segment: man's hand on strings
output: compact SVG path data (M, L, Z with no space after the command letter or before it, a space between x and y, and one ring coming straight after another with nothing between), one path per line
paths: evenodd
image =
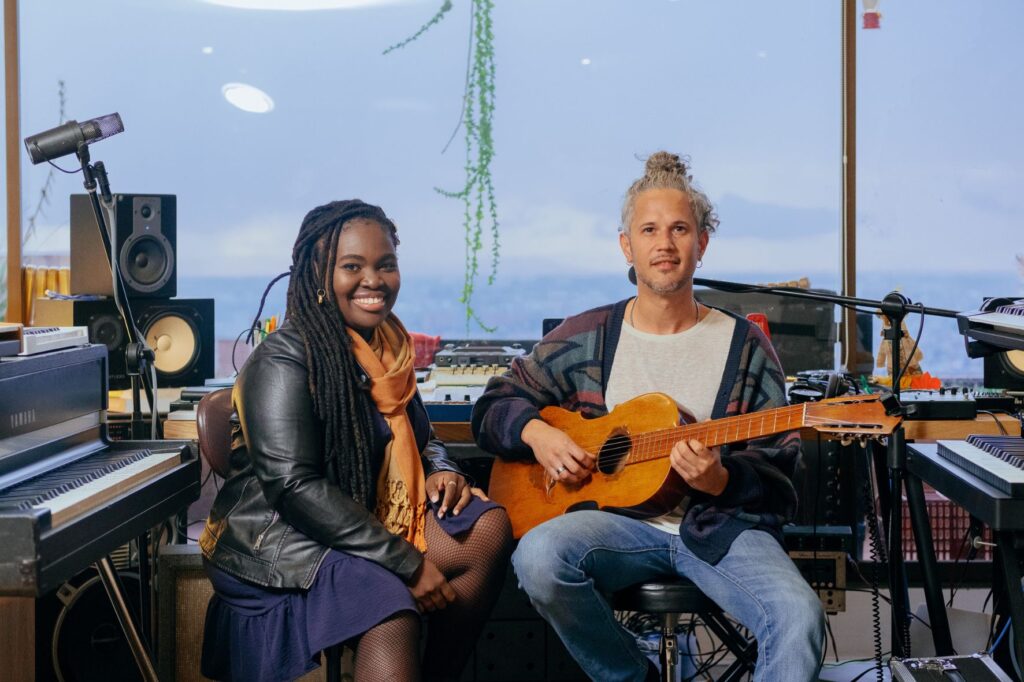
M597 461L593 455L580 447L566 434L538 419L534 419L527 423L522 432L522 440L532 449L537 462L541 464L552 479L564 483L579 483L590 477Z

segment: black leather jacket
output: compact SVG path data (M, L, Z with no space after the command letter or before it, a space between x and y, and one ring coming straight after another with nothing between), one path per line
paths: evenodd
M412 544L386 530L369 509L342 492L324 476L323 427L314 414L309 390L305 348L298 330L286 323L257 347L239 375L233 391L234 408L232 438L231 473L217 495L200 540L203 556L221 570L253 583L272 588L310 588L327 551L332 548L376 562L404 579L410 579L422 562L422 555ZM417 395L409 408L427 476L441 470L459 471L441 442L434 438L422 403ZM377 428L390 436L382 417Z

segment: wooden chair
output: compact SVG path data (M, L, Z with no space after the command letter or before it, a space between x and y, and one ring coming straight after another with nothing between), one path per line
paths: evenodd
M211 392L202 398L197 407L197 428L201 454L211 469L222 478L226 478L230 472L231 438L231 427L230 418L233 411L232 397L232 388L223 388ZM329 682L340 682L342 678L342 661L343 647L340 643L325 649L325 679Z

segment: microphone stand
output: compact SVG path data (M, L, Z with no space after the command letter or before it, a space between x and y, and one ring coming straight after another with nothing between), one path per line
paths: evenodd
M104 166L101 162L91 165L87 141L78 143L76 154L81 164L84 186L89 196L101 239L110 258L114 302L125 324L129 342L126 353L126 366L131 377L133 389L132 439L139 439L144 422L141 412L139 381L145 389L151 412L151 439L155 440L159 437L155 373L151 367L156 355L145 342L134 322L125 288L119 274L116 246L116 234L110 233L97 192L97 184L102 195L103 208L112 212L112 199ZM113 608L137 666L145 682L158 682L149 647L136 625L122 586L109 556L103 556L95 565ZM146 533L138 541L140 584L147 585L149 578ZM142 623L146 621L147 600L144 591L140 596ZM112 218L108 225L115 224Z
M154 351L146 344L143 336L135 324L127 293L120 275L116 250L116 235L110 231L108 225L113 225L113 217L108 224L103 210L112 211L112 198L105 169L101 161L91 165L88 143L82 142L78 147L77 153L83 172L83 184L88 194L102 242L110 260L113 296L116 307L123 320L129 341L126 345L125 358L127 374L131 377L133 400L131 426L131 439L144 439L148 435L150 439L157 440L160 436L156 391L156 382L152 364L155 360ZM145 434L145 421L142 416L140 382L150 406L151 415L150 434ZM99 186L103 204L101 209L101 198L96 193Z
M928 520L921 480L908 472L905 432L901 423L888 438L886 464L889 475L888 486L879 485L883 520L887 520L888 561L892 627L892 656L910 656L909 628L910 618L906 573L902 550L902 494L905 485L909 513L918 552L933 639L937 656L953 655L950 630L936 564L930 526ZM834 303L843 306L859 306L877 310L890 322L890 328L884 335L892 344L892 393L898 400L900 393L900 341L903 335L902 324L909 311L940 317L955 318L958 312L915 304L898 292L891 292L881 301L787 287L767 287L694 277L694 284L736 293L760 293Z

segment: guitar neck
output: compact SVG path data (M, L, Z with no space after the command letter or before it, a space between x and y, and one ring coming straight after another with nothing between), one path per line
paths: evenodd
M632 445L629 462L647 461L668 456L673 446L680 440L697 439L709 448L731 443L740 442L794 430L804 425L805 405L797 405L762 411L710 421L691 424L631 436Z

